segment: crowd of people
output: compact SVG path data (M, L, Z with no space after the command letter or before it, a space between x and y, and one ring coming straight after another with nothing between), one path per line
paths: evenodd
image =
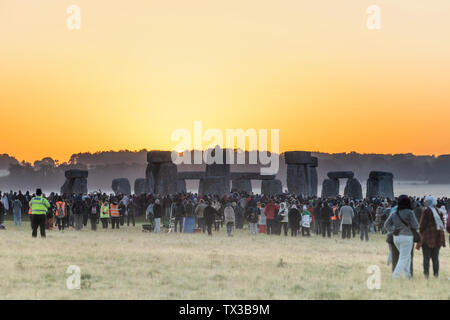
M420 198L403 195L395 199L363 199L359 200L340 197L333 199L325 199L284 194L273 196L258 195L241 192L235 192L227 196L201 196L194 193L190 193L161 196L151 194L133 195L108 194L96 192L85 195L60 195L52 193L46 198L39 188L34 194L18 192L0 193L0 225L3 226L4 214L11 214L14 218L14 224L20 227L22 215L29 214L32 230L32 236L36 238L38 227L42 238L46 235L45 230L56 228L62 230L69 228L80 230L90 224L92 230L97 230L97 225L104 229L118 229L125 224L135 226L137 216L145 217L144 231L160 232L164 229L176 232L202 232L210 235L224 227L228 236L232 237L234 229L242 229L248 224L249 233L254 236L259 233L270 235L299 236L309 237L313 234L324 238L339 237L346 239L358 237L362 241L369 241L369 233L385 234L389 247L389 259L388 263L392 263L393 277L398 279L403 273L406 278L410 278L413 272L412 265L414 248L423 252L424 275L429 276L430 259L433 264L433 274L437 277L439 273L439 249L445 246L444 225L450 233L450 223L447 225L447 213L450 208L450 199L444 198L436 199L431 196Z

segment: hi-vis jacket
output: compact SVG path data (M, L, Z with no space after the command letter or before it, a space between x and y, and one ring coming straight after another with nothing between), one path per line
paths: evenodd
M107 202L104 202L101 207L100 216L100 218L109 218L109 206Z
M120 217L119 205L117 204L110 204L110 208L109 212L111 217Z
M30 202L31 213L34 214L46 214L51 205L50 204L48 201L48 200L41 196L36 196L31 199Z

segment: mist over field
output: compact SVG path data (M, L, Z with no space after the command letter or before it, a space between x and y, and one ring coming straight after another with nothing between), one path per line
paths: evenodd
M137 151L109 151L93 153L80 153L72 155L68 162L61 163L49 157L31 163L20 161L9 155L0 155L0 190L32 190L38 187L43 188L46 192L59 191L64 181L64 170L78 168L89 170L88 187L90 191L99 190L110 193L112 180L116 178L128 178L133 189L135 179L144 177L147 164L147 149ZM418 156L410 154L399 154L395 155L347 153L332 154L312 152L319 160L318 174L319 180L319 195L322 182L329 171L338 171L349 170L355 172L355 176L363 184L363 190L365 194L365 184L370 171L377 170L393 172L395 181L394 190L396 195L403 193L420 196L427 194L432 194L436 196L445 196L450 190L450 155L436 156ZM281 154L277 178L281 180L286 189L286 167L283 154ZM240 171L259 172L261 165L231 165L231 171ZM205 165L190 165L182 164L178 166L178 171L204 171ZM187 180L187 190L196 191L198 187L198 181ZM256 193L260 188L261 181L252 181L252 186ZM246 152L246 163L249 163L249 154L253 152ZM345 182L341 182L341 189L345 186Z

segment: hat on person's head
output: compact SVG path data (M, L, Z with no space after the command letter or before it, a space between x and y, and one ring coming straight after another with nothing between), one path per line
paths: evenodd
M432 207L437 205L437 199L432 196L427 196L425 199L425 203L426 207Z

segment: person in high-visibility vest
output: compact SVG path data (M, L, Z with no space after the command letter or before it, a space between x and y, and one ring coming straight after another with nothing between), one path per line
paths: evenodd
M331 217L332 221L333 234L336 235L337 235L339 231L339 227L338 212L336 204L335 206L334 204L332 208L333 210L333 216Z
M41 237L46 238L46 231L45 233L46 226L46 215L47 211L51 206L47 199L43 197L41 189L36 189L36 196L31 199L30 202L32 226L32 237L37 237L37 229L39 226L40 230Z
M57 202L56 203L56 209L55 214L57 221L57 225L59 230L64 230L65 224L65 220L67 215L66 212L66 202L60 197L59 197Z
M108 227L108 221L110 217L109 214L109 205L107 201L104 201L101 206L100 215L100 221L101 219L103 229L107 229Z
M115 197L109 207L109 211L111 218L112 229L116 229L115 228L116 225L118 230L120 226L120 213L118 201Z

